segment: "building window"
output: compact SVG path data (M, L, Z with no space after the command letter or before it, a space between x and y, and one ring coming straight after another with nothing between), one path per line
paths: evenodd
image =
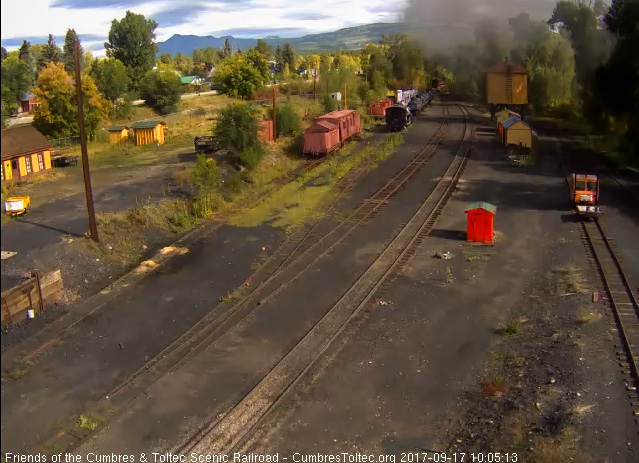
M27 174L28 174L32 173L32 169L31 156L29 155L27 156L25 156L25 160L26 170Z
M44 161L44 157L43 153L38 153L37 158L38 158L38 162L39 170L41 171L45 169Z

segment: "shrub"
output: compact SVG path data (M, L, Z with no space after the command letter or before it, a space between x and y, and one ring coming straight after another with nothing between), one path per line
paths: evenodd
M337 107L337 103L335 99L331 98L331 96L329 95L324 95L322 102L323 104L324 111L327 112L335 111Z
M219 144L220 148L227 150L230 156L239 161L241 155L245 150L259 145L258 132L257 109L251 105L246 103L229 104L229 105L220 111L217 124L214 130L214 135Z
M301 128L301 118L291 106L279 106L276 110L276 128L278 135L282 135L286 136L293 135L299 132Z
M146 74L140 85L140 97L145 100L147 104L157 112L161 114L167 114L176 111L182 90L182 86L180 77L169 70L155 71L151 70Z
M216 163L213 159L209 160L202 154L198 154L195 168L190 173L190 180L193 185L197 186L199 193L203 193L215 191L219 188L221 179L221 173Z
M244 165L249 169L254 169L259 163L264 155L264 151L259 144L244 149L239 158L240 162Z

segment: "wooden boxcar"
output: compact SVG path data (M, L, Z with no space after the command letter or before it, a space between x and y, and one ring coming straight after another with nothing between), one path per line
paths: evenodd
M344 143L349 139L360 134L361 134L361 123L359 114L353 110L338 110L326 114L317 118L318 121L323 120L328 121L339 127L340 143Z
M303 152L306 154L311 154L317 156L327 154L337 149L341 146L338 126L326 120L317 120L304 132L304 141Z

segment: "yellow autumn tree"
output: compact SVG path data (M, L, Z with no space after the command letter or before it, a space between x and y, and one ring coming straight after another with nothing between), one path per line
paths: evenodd
M66 71L63 63L57 63L51 62L40 72L34 91L37 101L41 104L35 108L33 126L47 136L59 138L79 135L76 91L75 90L74 81ZM83 105L87 137L91 140L95 139L100 122L107 117L109 105L105 98L100 94L94 82L89 75L84 75L82 79Z

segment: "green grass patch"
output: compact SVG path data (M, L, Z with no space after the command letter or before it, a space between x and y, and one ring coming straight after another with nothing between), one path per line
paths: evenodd
M521 329L520 322L516 320L507 323L498 325L495 331L500 335L504 337L510 337L515 336L519 334Z

